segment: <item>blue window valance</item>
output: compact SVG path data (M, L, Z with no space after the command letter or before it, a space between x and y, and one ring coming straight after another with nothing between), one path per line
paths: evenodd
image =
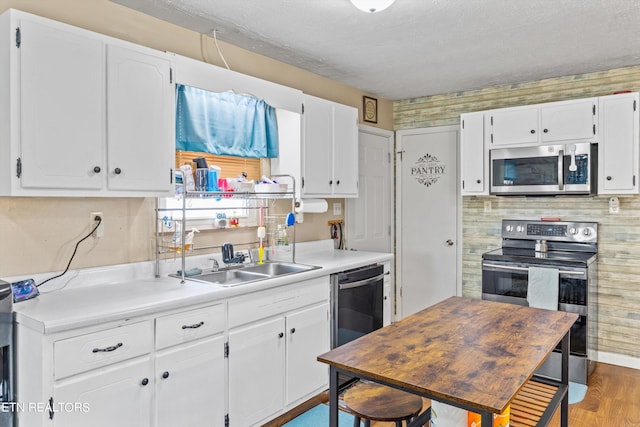
M184 85L177 85L176 150L203 152L219 155L253 158L278 158L278 133L275 109L262 100L249 95L237 94L233 92L216 93Z

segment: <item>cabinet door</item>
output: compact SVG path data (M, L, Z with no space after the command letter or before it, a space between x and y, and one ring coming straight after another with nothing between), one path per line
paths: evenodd
M60 27L24 19L20 21L21 39L19 50L20 74L20 142L22 169L21 184L22 188L87 189L102 189L104 182L105 165L104 156L105 113L104 72L104 45L102 41Z
M157 427L196 426L224 426L226 413L225 398L226 394L225 377L224 336L205 339L189 344L184 344L162 352L157 355L155 369Z
M538 116L539 106L534 107L520 108L511 108L495 111L491 113L492 136L492 146L526 144L536 144L539 140L537 131L538 129Z
M332 183L333 195L337 197L358 197L359 162L358 149L358 110L352 107L338 104L334 104L334 130L333 153L333 163L334 165Z
M232 330L229 334L229 410L230 424L238 426L250 426L266 418L280 410L284 407L285 363L285 321L283 316L275 319Z
M485 155L484 138L484 113L480 113L461 114L461 154L460 167L461 175L462 195L469 195L488 194L488 187L485 182L485 167L488 167L487 160Z
M305 96L303 122L304 133L303 144L303 185L302 189L303 195L324 195L331 194L333 170L332 159L333 121L333 111L331 102L315 97Z
M130 362L125 362L114 365L110 368L97 370L65 380L59 381L54 385L53 402L54 413L53 420L53 426L66 427L108 427L119 426L142 427L151 427L151 421L153 388L152 365L149 357Z
M290 404L316 390L328 386L328 367L324 364L317 361L318 356L330 350L329 327L329 304L324 304L293 313L286 316L287 338L286 363L287 367L287 394L286 405Z
M596 107L597 98L582 99L583 100L554 103L547 106L542 106L540 111L541 117L541 137L543 142L567 141L572 140L595 140Z
M173 161L175 149L173 109L175 94L170 80L171 60L162 52L141 51L113 45L107 45L107 115L108 189L113 190L127 190L151 192L167 192L171 191Z
M638 93L605 96L599 98L599 130L600 139L598 149L599 153L598 166L598 194L638 194L639 152L639 130Z

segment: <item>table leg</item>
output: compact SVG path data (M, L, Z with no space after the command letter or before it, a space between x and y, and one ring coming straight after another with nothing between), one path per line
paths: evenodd
M568 331L563 338L561 342L562 363L561 364L561 383L567 386L567 392L563 398L561 404L561 427L568 427L568 414L569 410L568 405L568 397L569 375L569 360L570 338L570 331Z
M489 412L481 412L481 425L484 426L493 426L493 414Z
M338 371L334 366L330 366L329 375L330 373L329 382L329 404L330 408L329 421L329 427L338 427L338 386Z

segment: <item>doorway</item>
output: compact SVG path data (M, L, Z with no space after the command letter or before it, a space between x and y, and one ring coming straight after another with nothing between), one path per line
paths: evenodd
M459 125L397 131L396 207L396 267L398 318L403 318L449 297L462 294L458 265L461 255L460 234L458 228L461 210L458 177Z
M391 154L393 150L393 132L368 126L361 125L359 131L359 141L358 145L359 157L359 198L346 199L345 219L347 224L346 243L346 249L392 253L393 249L393 167Z

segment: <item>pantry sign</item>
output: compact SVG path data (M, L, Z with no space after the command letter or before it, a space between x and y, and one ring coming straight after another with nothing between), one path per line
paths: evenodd
M437 183L441 177L443 177L446 173L446 165L441 162L438 158L430 154L426 154L419 158L411 168L410 171L411 176L419 183L428 187Z

